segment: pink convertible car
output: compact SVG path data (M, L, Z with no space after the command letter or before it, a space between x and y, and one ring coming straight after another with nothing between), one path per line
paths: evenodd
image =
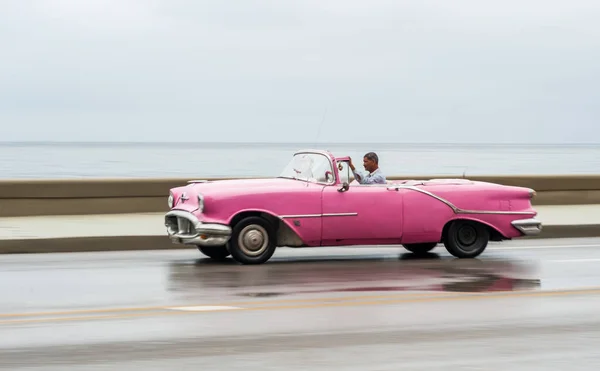
M270 179L250 179L210 181L190 181L187 185L171 189L168 199L170 211L165 214L165 223L169 237L175 243L196 246L204 254L215 259L223 259L230 255L241 264L259 264L268 261L277 247L303 247L400 244L413 253L426 253L442 242L451 255L461 258L474 258L484 251L489 241L499 241L541 233L542 226L531 203L535 193L533 189L460 179L405 180L376 185L362 185L353 180L348 157L334 157L329 151L305 150L296 153L278 177Z

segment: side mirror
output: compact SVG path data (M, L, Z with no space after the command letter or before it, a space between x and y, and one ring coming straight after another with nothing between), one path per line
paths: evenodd
M339 192L344 192L348 190L349 188L349 184L346 182L344 182L341 188L338 189Z
M325 176L326 174L326 182L328 183L332 183L334 181L334 177L331 171L326 171Z

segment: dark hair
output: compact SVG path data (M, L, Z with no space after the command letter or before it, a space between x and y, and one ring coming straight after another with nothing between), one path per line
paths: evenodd
M377 165L378 163L378 155L374 152L369 152L365 154L364 157L375 162Z

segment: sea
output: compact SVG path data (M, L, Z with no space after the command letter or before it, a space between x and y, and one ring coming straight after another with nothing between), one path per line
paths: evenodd
M382 143L122 143L4 142L0 144L0 178L7 179L151 178L266 177L277 176L296 151L302 149L327 149L338 156L351 155L356 165L361 165L363 155L372 150L379 155L381 168L387 176L434 176L459 177L472 175L573 174L600 174L600 144L530 144Z

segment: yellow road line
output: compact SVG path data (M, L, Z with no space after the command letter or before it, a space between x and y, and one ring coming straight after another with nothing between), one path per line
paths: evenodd
M0 318L25 317L55 316L62 315L70 315L100 313L113 313L160 310L168 309L176 306L185 307L211 305L212 306L239 306L264 304L299 303L310 302L333 301L346 301L366 299L379 299L398 298L402 297L409 298L414 297L448 295L455 295L456 293L433 292L429 293L396 294L380 295L358 295L339 297L305 298L303 299L280 299L253 301L248 301L217 303L191 304L153 306L141 307L125 307L117 308L95 309L75 310L67 311L15 313L8 313L0 314Z
M345 307L407 303L446 302L470 300L485 300L503 298L510 298L525 297L530 298L552 296L568 296L582 294L600 294L600 288L590 288L588 289L552 291L518 292L475 294L443 295L435 295L416 297L390 297L387 299L377 299L373 296L374 300L358 301L350 301L324 302L309 304L252 306L233 309L219 309L211 310L208 312L239 311L252 311L273 310L296 309L324 308L331 307ZM159 307L165 311L155 312L131 313L124 313L109 315L83 316L72 317L32 318L5 320L0 321L0 324L10 324L46 322L55 322L106 319L138 318L142 317L207 313L203 311L198 312L181 310L169 310L171 307Z

